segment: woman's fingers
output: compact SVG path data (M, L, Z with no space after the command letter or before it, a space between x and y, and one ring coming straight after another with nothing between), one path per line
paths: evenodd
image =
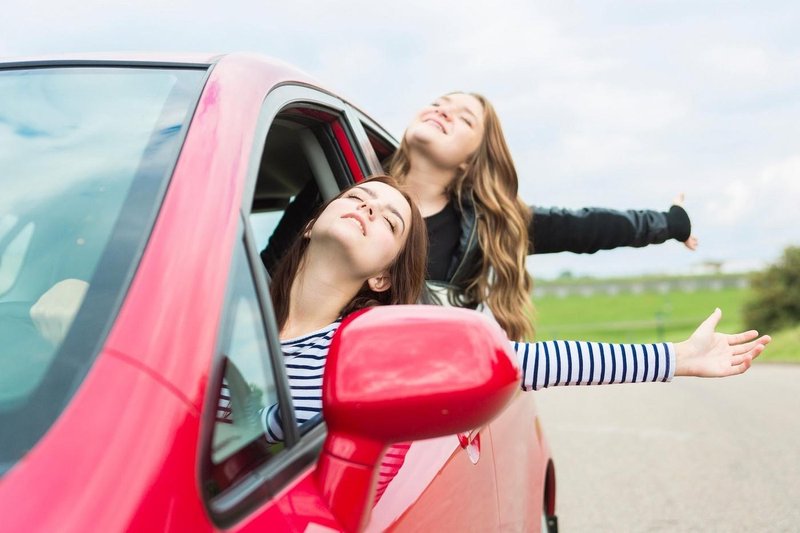
M728 334L727 337L728 344L733 346L734 345L745 343L754 339L758 336L758 332L755 330L750 330L745 332L734 334Z
M731 367L733 371L733 375L745 372L752 364L752 360L759 356L764 350L767 347L763 344L756 342L754 347L746 352L741 354L735 355L731 358Z
M751 350L756 346L760 344L765 346L771 341L771 337L766 335L759 338L748 343L737 344L732 346L734 356L735 355L742 354L747 352Z
M740 364L731 367L732 372L728 375L738 375L743 373L747 371L750 367L752 363L752 359L747 358Z
M722 316L722 312L720 308L716 308L700 325L695 332L714 332Z

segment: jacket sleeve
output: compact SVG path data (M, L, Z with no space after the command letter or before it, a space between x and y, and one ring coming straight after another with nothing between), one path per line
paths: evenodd
M553 386L576 385L597 385L619 383L663 382L673 380L675 369L675 352L673 343L639 344L614 344L578 341L564 341L559 340L531 343L511 342L522 371L522 389L528 391Z
M666 212L647 210L632 210L620 211L602 208L586 208L575 210L560 208L550 208L532 207L531 225L529 227L529 252L538 254L562 252L588 253L620 247L639 247L662 243L669 239L675 239L681 242L686 241L691 233L691 223L688 215L682 207L674 205Z

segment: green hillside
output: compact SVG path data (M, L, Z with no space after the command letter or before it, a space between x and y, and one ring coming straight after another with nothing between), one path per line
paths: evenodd
M556 338L584 338L601 341L634 342L669 340L681 340L690 334L702 320L718 306L723 310L723 317L719 331L736 331L741 329L740 309L749 292L741 289L727 289L718 291L707 290L688 293L673 292L665 294L654 293L582 296L577 295L564 298L550 297L535 301L538 316L537 327L537 338L541 340Z

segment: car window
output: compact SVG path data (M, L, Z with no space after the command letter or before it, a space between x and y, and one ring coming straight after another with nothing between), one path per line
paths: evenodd
M362 126L363 126L370 144L382 166L386 169L390 157L394 154L396 147L393 141L386 135L379 133L368 125L362 122Z
M0 300L0 440L0 474L28 451L63 409L88 370L115 315L153 221L180 147L185 126L198 99L206 74L206 69L96 66L23 67L0 70Z
M278 403L278 395L270 362L267 337L254 280L243 243L235 250L221 334L219 377L214 386L216 392L215 413L210 447L211 477L209 491L214 494L225 489L257 466L283 449L283 444L270 444L264 437L264 419L267 408Z
M8 292L18 278L24 258L29 246L34 229L34 222L20 222L19 217L11 214L5 214L0 219L0 297Z
M343 115L336 110L306 103L291 105L281 111L270 125L260 162L249 218L255 240L266 268L269 273L322 201L335 196L340 189L363 175L359 172L355 175L342 148L343 132ZM349 143L345 143L346 149L353 153Z

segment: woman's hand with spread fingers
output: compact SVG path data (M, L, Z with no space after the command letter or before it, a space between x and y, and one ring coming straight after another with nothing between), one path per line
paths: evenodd
M675 343L676 365L675 376L720 377L730 376L743 373L750 367L752 360L760 354L771 340L769 335L758 337L758 331L752 330L736 334L725 334L717 332L716 328L722 316L722 311L718 307L695 331L686 341Z

